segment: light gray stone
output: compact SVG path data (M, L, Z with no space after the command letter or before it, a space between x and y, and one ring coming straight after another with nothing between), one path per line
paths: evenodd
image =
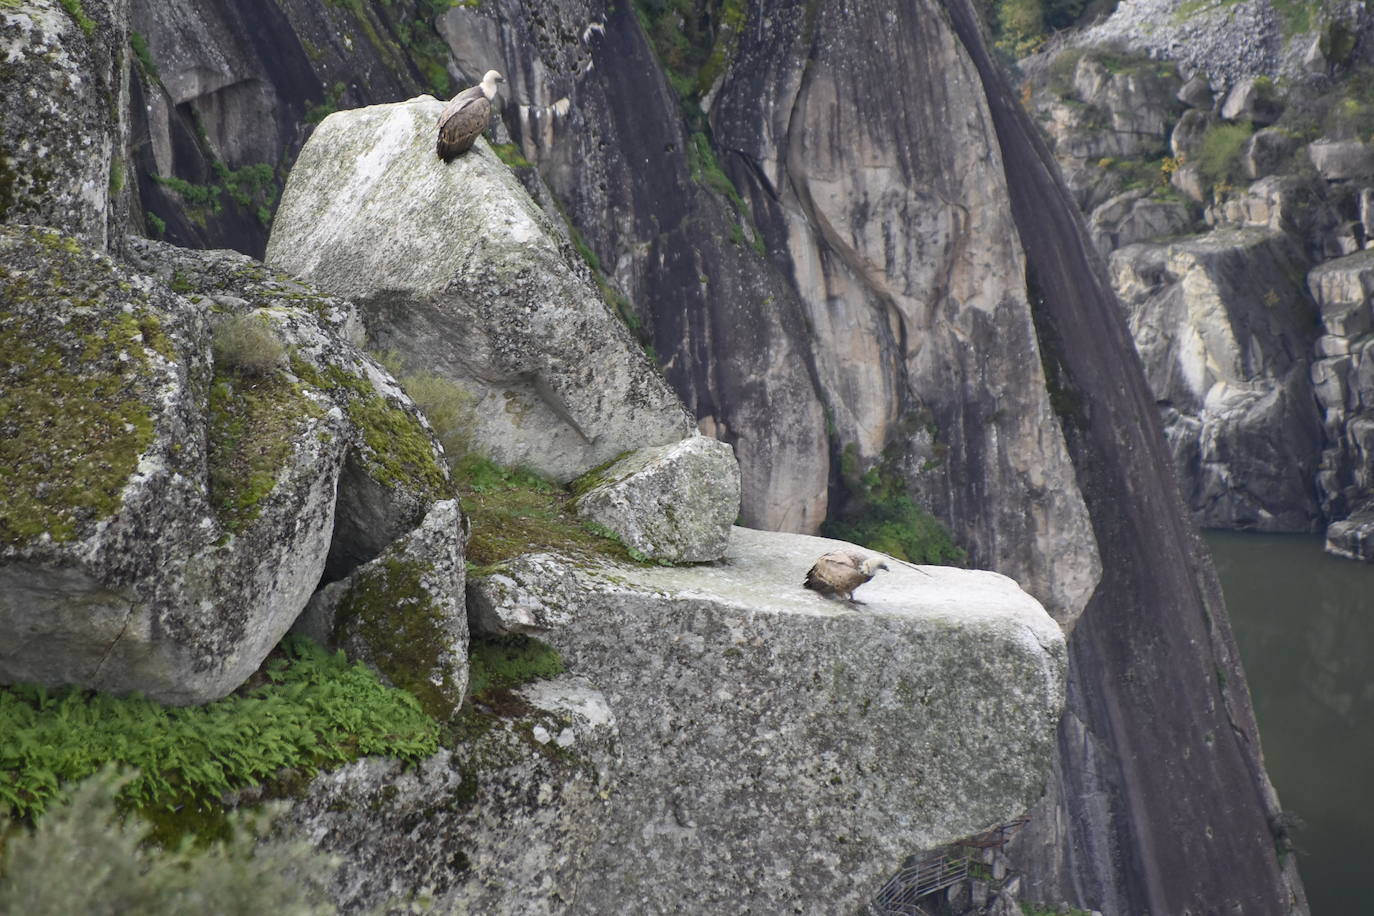
M1190 108L1208 110L1213 107L1214 98L1209 81L1203 73L1195 73L1185 82L1176 95L1179 101Z
M212 376L210 326L203 311L150 278L137 276L54 232L0 228L6 307L0 323L20 341L6 379L9 394L24 402L4 411L5 439L25 444L22 462L6 459L0 543L0 681L74 684L115 693L139 692L164 703L197 703L221 697L244 682L286 631L319 581L333 528L334 492L347 440L344 413L321 392L294 386L279 370L252 382ZM207 397L251 387L259 408L237 433L215 432ZM253 454L274 455L268 463L252 463Z
M1334 522L1327 527L1325 537L1325 551L1334 555L1367 563L1374 562L1374 505L1365 505L1344 519Z
M1120 247L1137 242L1184 234L1194 225L1194 218L1187 205L1177 200L1162 200L1151 198L1147 190L1128 191L1111 199L1093 211L1089 219L1089 226L1099 250L1105 255Z
M1253 180L1277 173L1287 168L1298 145L1298 140L1286 131L1278 128L1265 128L1256 132L1247 142L1241 153L1241 163L1245 176Z
M124 113L127 101L128 0L103 0L82 9L85 27L56 0L29 0L0 6L0 128L0 222L41 224L83 236L100 249L106 247L113 232L120 232L116 198L137 176L127 158Z
M1231 121L1247 121L1257 125L1273 124L1278 118L1282 110L1273 86L1272 80L1263 76L1252 76L1240 80L1233 85L1223 101L1220 111L1222 118Z
M441 103L424 96L408 102L335 113L320 124L295 162L269 241L267 263L358 303L374 346L398 351L405 363L450 377L477 397L475 440L499 462L525 465L563 482L630 449L678 441L693 429L680 403L594 289L577 255L482 140L468 154L446 165L434 154L432 134Z
M470 627L473 633L485 636L539 633L566 625L572 621L580 595L580 589L565 559L549 554L526 554L504 562L496 572L474 577L468 581L467 600Z
M579 896L590 850L599 839L613 807L621 761L616 724L603 696L583 678L564 677L525 686L514 695L520 712L507 718L485 713L465 739L414 767L370 757L316 777L279 823L279 828L342 860L328 892L340 912L414 913L417 907L429 912L529 916L567 912Z
M1055 726L1063 699L1064 645L1060 627L1009 578L985 572L925 566L925 575L897 562L864 588L861 606L822 597L800 585L812 562L840 541L735 528L726 557L717 565L675 568L567 565L579 594L575 619L545 636L572 671L594 673L623 736L625 763L601 837L590 847L572 913L620 912L629 900L638 914L680 912L686 900L698 912L787 912L823 901L826 911L853 912L908 855L1010 820L1039 796L1053 755Z
M740 514L740 470L729 445L704 436L695 436L670 445L639 450L592 474L576 503L577 515L613 531L625 545L651 559L673 562L705 562L719 559L726 551L730 529Z
M1321 177L1328 181L1339 181L1374 177L1374 147L1358 140L1320 140L1307 145L1308 155Z
M1112 282L1127 312L1129 326L1158 404L1185 495L1202 525L1276 531L1311 531L1321 513L1308 484L1321 456L1322 428L1310 394L1309 357L1316 339L1310 319L1312 304L1293 277L1302 275L1306 259L1285 234L1263 229L1221 229L1204 236L1158 245L1139 244L1120 249L1111 256Z
M1185 111L1173 128L1170 137L1170 145L1173 156L1183 162L1196 159L1201 148L1203 138L1207 131L1219 123L1219 119L1210 110L1194 110Z

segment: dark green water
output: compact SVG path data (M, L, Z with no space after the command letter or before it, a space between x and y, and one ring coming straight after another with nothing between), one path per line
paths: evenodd
M1314 916L1374 913L1368 882L1374 843L1374 567L1324 555L1321 537L1208 532L1206 538L1216 563L1256 709L1268 770L1285 811L1296 814L1303 823L1295 834L1301 872Z

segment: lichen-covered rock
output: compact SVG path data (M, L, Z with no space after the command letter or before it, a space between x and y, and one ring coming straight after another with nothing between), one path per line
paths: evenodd
M469 622L472 633L487 636L538 633L564 626L572 621L580 594L578 583L564 559L552 554L525 554L502 563L498 569L480 576L480 585L470 585L467 598Z
M105 0L87 5L48 0L0 4L0 222L41 224L86 237L99 247L105 247L111 232L112 201L132 178L130 166L123 159L125 142L123 117L128 30L128 0Z
M1161 245L1142 244L1119 249L1111 258L1113 283L1128 312L1129 325L1161 412L1184 490L1202 525L1274 531L1310 531L1320 513L1309 484L1321 446L1321 429L1308 386L1308 355L1312 348L1311 303L1295 281L1307 264L1295 245L1281 233L1257 229L1222 229L1204 236Z
M669 445L642 449L618 459L608 467L592 472L581 484L586 487L576 501L577 514L614 532L627 547L651 559L673 562L705 562L718 559L725 554L731 528L740 513L740 470L729 445L704 436L695 436Z
M465 606L464 526L461 510L454 499L434 503L420 525L387 548L381 555L318 592L293 628L330 648L342 648L351 659L363 660L391 683L413 694L429 714L445 720L461 705L468 680L468 624Z
M192 300L225 316L259 315L270 321L283 346L290 350L290 371L335 401L345 414L348 447L337 488L334 534L325 571L326 579L335 580L377 555L397 537L416 526L434 501L449 495L448 475L425 419L391 375L360 348L365 335L355 306L347 300L327 295L239 253L228 251L194 251L143 239L128 242L128 258L140 269L157 277Z
M525 465L563 482L629 449L679 440L691 432L691 424L680 403L593 288L575 253L484 142L450 164L434 155L433 131L441 103L423 96L408 102L333 114L319 126L297 160L273 226L267 262L354 301L361 307L370 338L382 349L396 349L406 362L462 382L477 396L475 438L500 462Z
M569 669L595 677L621 730L626 765L606 813L606 832L590 847L571 913L679 913L687 900L695 912L806 912L823 900L826 912L854 912L908 854L973 833L1018 815L1040 794L1053 757L1055 727L1064 696L1065 653L1062 632L1034 600L1005 577L985 572L926 567L926 575L895 562L861 591L863 606L823 598L800 584L811 564L838 541L735 528L725 560L707 567L566 567L580 595L574 620L542 637L558 649ZM508 585L500 601L517 597Z
M199 702L223 696L248 677L288 628L319 580L332 529L335 484L343 458L344 416L322 395L276 369L248 375L231 366L213 365L206 311L55 232L0 228L6 375L0 421L8 454L0 464L4 495L0 516L0 680L80 685L118 693L137 691L171 704Z
M330 888L330 898L344 912L410 913L420 906L431 912L529 916L567 912L580 895L579 885L587 879L585 863L617 801L613 793L620 762L617 728L602 695L582 679L569 677L534 683L516 692L503 717L483 715L452 749L445 749L417 767L404 768L396 762L369 758L317 777L280 823L284 830L343 860Z

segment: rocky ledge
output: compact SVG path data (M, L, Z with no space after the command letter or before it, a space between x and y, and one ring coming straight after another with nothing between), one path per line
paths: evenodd
M800 585L812 561L841 542L734 527L726 556L716 564L680 568L583 564L548 556L512 559L503 570L471 581L472 597L498 611L550 604L577 609L543 635L573 672L592 672L620 729L624 759L604 827L587 851L572 912L678 912L683 899L706 912L793 912L824 902L827 911L850 912L867 900L905 856L985 829L1021 814L1041 793L1053 758L1055 729L1064 699L1065 648L1062 633L1037 602L1006 577L987 572L888 563L893 568L858 590L862 605L823 598Z

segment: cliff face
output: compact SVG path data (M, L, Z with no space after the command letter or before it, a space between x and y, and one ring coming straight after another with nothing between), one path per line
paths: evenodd
M1040 897L1086 900L1107 912L1281 912L1306 910L1294 865L1276 857L1272 820L1279 810L1265 773L1249 698L1214 571L1186 514L1154 414L1154 400L1088 234L1044 143L987 54L967 4L950 5L959 33L979 67L1009 175L1012 208L1025 249L1037 323L1054 384L1074 407L1059 414L1103 555L1103 577L1070 642L1072 680L1069 709L1061 726L1057 803L1066 818L1041 817L1021 843Z
M864 470L880 467L948 526L976 564L1017 577L1067 629L1082 615L1070 642L1070 710L1059 736L1059 781L1022 846L1034 894L1120 912L1211 910L1224 900L1257 912L1285 911L1297 890L1276 858L1266 819L1277 810L1263 773L1243 679L1208 565L1183 515L1139 364L1067 195L981 46L970 12L961 4L879 2L860 9L782 0L747 5L725 66L686 121L629 4L497 2L447 12L436 25L468 80L494 65L511 77L505 126L564 206L606 278L627 297L667 376L704 428L733 444L741 460L746 522L809 531L821 522L842 455ZM213 4L198 20L180 20L152 0L134 4L158 77L140 60L144 88L162 102L135 99L145 209L165 213L168 234L194 244L261 245L251 206L272 196L240 169L292 156L305 127L291 112L313 103L349 105L408 96L423 77L413 54L394 53L395 16L305 0L262 5L269 35ZM258 132L223 128L250 123L258 107L285 121ZM210 199L149 174L215 188Z

